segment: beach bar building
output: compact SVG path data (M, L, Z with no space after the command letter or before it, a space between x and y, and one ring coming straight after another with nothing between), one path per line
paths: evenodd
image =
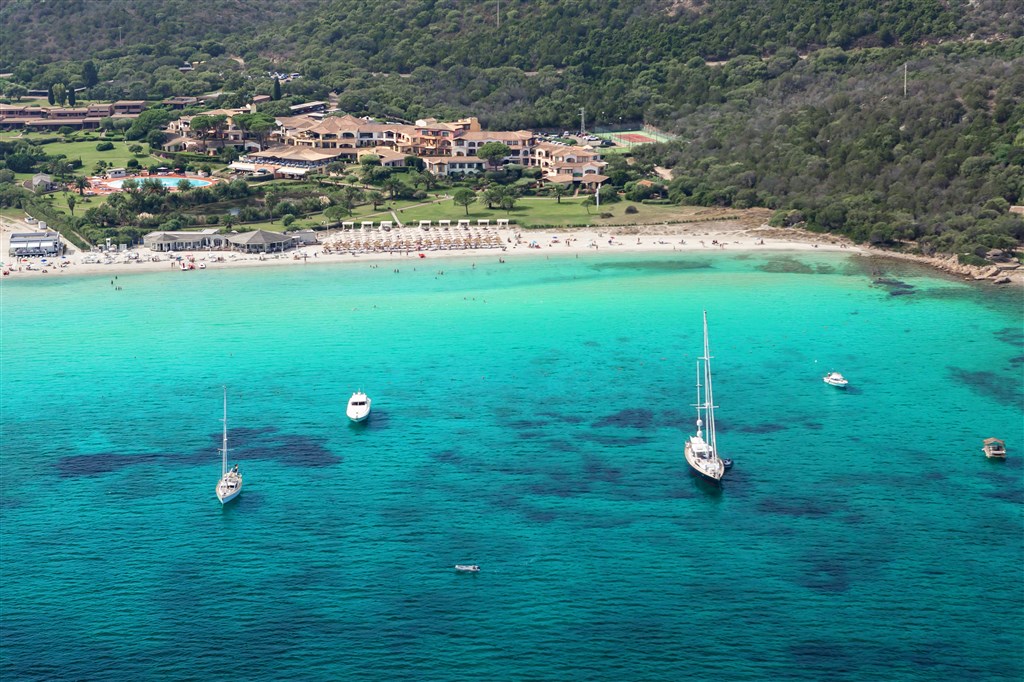
M42 232L12 233L10 240L9 255L16 257L39 256L60 256L63 251L63 245L57 232L48 230Z
M281 252L295 244L293 238L279 233L261 230L241 233L229 236L229 240L235 250L251 253Z
M178 232L160 231L151 232L143 237L144 245L154 251L161 252L211 250L227 250L230 246L226 235L217 234L216 230L208 229L201 231L182 231Z

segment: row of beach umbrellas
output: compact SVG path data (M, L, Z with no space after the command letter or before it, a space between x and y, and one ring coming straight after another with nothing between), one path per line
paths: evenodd
M405 230L394 230L388 233L362 234L350 232L336 233L327 237L323 242L323 246L329 250L371 252L497 248L503 245L500 237L497 233L474 230L452 234L435 231L428 233Z

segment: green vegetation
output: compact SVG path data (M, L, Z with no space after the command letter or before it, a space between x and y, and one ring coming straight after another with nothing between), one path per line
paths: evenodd
M591 128L621 129L646 123L678 136L673 141L630 149L644 174L657 164L675 170L668 195L679 204L730 207L764 206L776 211L772 222L843 233L860 241L932 251L977 253L988 247L1016 248L1024 235L1024 222L1007 208L1024 202L1024 105L1024 16L1012 0L874 2L870 0L708 1L645 0L550 2L508 0L499 4L456 0L398 3L381 0L248 0L243 10L180 0L110 0L100 3L42 3L20 0L0 5L0 59L14 74L0 89L10 100L27 102L27 89L51 89L55 97L83 86L89 99L148 99L222 92L210 106L239 106L258 93L274 96L245 125L267 133L267 117L288 114L288 105L337 93L338 106L347 113L411 120L429 115L445 120L474 114L489 129L575 129L581 107ZM420 190L414 173L396 176L369 164L355 173L379 194L342 197L330 185L306 193L328 192L339 211L352 211L362 203L410 200ZM159 143L163 124L176 114L153 108L124 131L127 139ZM19 176L46 163L33 153L7 147L2 161ZM485 174L472 189L509 185L526 196L532 178ZM640 174L610 165L612 184L624 191ZM488 203L478 190L478 201L455 208L472 214ZM302 74L298 79L277 78L272 72ZM903 96L903 65L908 71L907 97ZM98 162L79 152L84 166Z

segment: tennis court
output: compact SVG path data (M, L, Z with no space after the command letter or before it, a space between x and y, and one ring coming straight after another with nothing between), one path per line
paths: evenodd
M650 144L658 142L662 142L670 140L671 136L649 130L637 130L633 131L629 131L599 134L600 137L605 138L621 146L629 146L641 144Z

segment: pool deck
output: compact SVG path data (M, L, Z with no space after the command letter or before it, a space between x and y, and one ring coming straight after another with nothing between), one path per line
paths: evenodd
M88 195L98 196L111 194L123 191L120 186L114 186L114 183L122 183L127 180L136 180L140 182L150 179L167 180L174 180L173 184L165 185L169 191L178 191L176 183L182 179L193 180L199 180L209 183L208 185L198 185L206 187L216 184L218 180L211 177L203 177L185 174L171 173L154 175L147 173L136 173L114 178L103 176L88 176L90 187L84 192ZM73 185L69 185L69 189L76 189Z

